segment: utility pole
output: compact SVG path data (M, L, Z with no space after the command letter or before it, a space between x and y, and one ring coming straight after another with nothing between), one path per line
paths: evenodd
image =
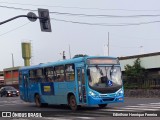
M14 67L14 60L13 53L11 53L12 57L12 67Z
M65 52L64 50L63 52L63 60L65 60L66 59Z
M107 43L108 51L108 57L109 55L109 31L108 34L108 45Z
M71 60L71 55L70 46L69 44L69 54Z

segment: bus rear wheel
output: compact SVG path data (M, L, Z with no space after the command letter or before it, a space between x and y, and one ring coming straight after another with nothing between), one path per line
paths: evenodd
M76 99L74 95L71 95L69 98L69 105L72 111L76 111L77 109L77 104Z
M35 97L35 103L37 107L41 107L42 105L40 98L41 97L37 94Z
M99 108L104 108L108 105L106 104L99 104L99 106L98 104Z

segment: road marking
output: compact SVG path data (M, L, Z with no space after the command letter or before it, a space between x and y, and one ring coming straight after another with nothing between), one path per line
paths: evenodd
M147 107L152 108L158 109L156 108L160 109L160 106L125 106L127 107L131 108L129 107L134 108L149 108Z
M150 106L148 105L154 106L158 106L156 105L160 106L160 104L158 103L149 103L147 104L137 104L139 105L143 105L141 106L146 105L147 105Z
M130 110L133 109L131 110L142 111L158 111L160 109L156 109L144 108L139 108L141 109L137 108L128 107L126 108L122 108L125 109L128 111L128 109Z
M129 112L127 111L131 112L129 111L134 112L135 110L135 112L139 111L137 112L144 111L160 111L160 103L149 103L147 104L140 104L133 106L126 106L118 108L119 107L116 108L102 109L102 111L110 111L115 112L113 111L119 112L123 112L121 111Z
M88 120L92 119L96 119L92 117L75 117L75 118Z
M51 117L43 117L43 119L48 120L73 120L71 119L61 118L57 117L59 118Z
M115 112L113 111L118 112L127 111L124 109L102 109L102 111L107 111L105 112L109 111L107 112L111 111ZM136 110L126 110L132 112Z
M159 104L160 106L160 102L158 103L149 103L151 104L155 104L155 105Z

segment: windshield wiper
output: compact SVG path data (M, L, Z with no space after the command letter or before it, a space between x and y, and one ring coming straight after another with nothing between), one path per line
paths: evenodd
M103 77L103 72L102 71L98 66L97 64L96 66L97 70L99 70L100 73Z

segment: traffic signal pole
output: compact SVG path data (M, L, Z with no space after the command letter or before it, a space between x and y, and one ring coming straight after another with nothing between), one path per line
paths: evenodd
M46 32L51 32L51 27L49 14L49 10L47 9L38 9L39 17L37 17L35 13L31 12L30 12L26 15L19 15L11 18L4 21L0 22L0 25L4 24L18 18L23 17L27 17L30 21L35 22L38 18L40 21L40 23L41 31Z
M0 22L0 25L4 24L18 18L23 17L29 17L26 15L18 15L20 16L16 16L12 18L6 20L2 22Z

